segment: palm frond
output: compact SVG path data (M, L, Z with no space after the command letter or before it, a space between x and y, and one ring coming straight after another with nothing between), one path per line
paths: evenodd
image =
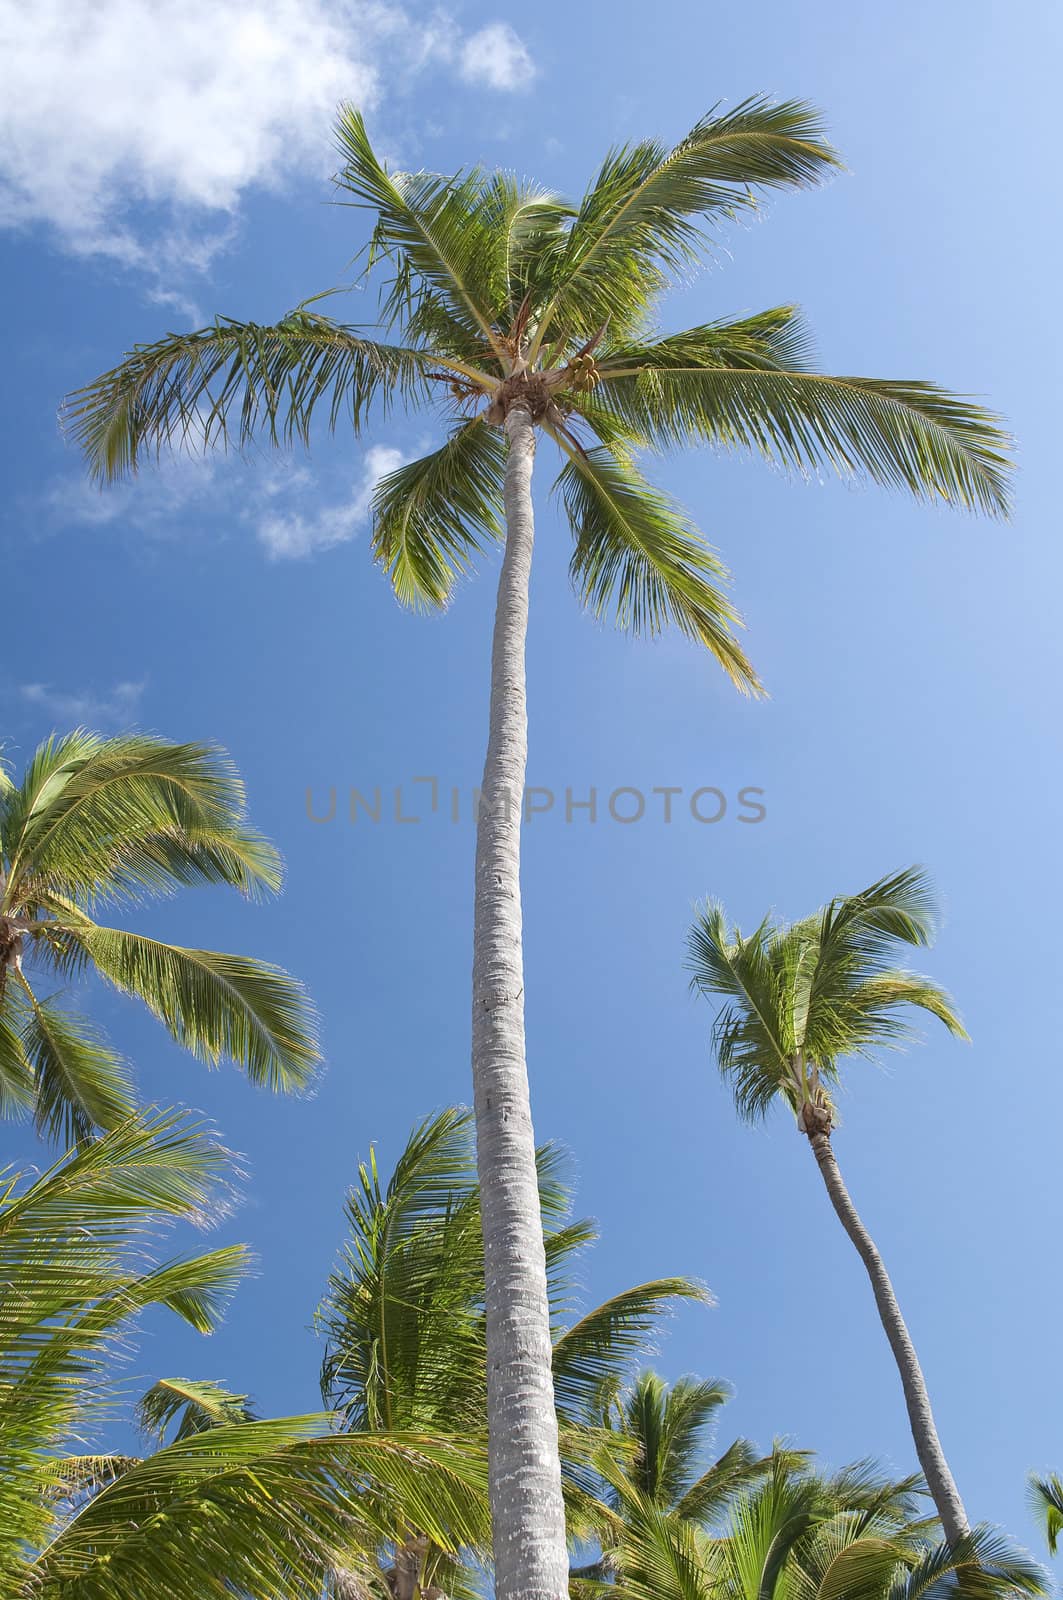
M621 343L608 339L598 360L599 377L607 383L616 373L636 374L644 370L726 369L731 370L801 371L807 367L811 358L810 336L801 321L798 308L788 304L738 319L721 319L649 342Z
M1028 1499L1032 1510L1042 1523L1050 1554L1056 1554L1059 1535L1063 1530L1063 1479L1054 1474L1042 1477L1031 1474L1028 1480Z
M159 1380L137 1401L136 1422L145 1435L162 1442L172 1427L175 1442L210 1428L255 1420L246 1395L234 1394L217 1381L172 1378Z
M313 1015L301 984L274 965L240 956L167 944L124 930L97 925L86 918L63 928L63 937L83 952L98 973L118 989L138 997L163 1022L175 1040L212 1067L225 1057L242 1068L252 1082L277 1090L303 1090L311 1083L319 1056L314 1035Z
M5 807L9 865L5 902L8 907L38 900L50 892L92 900L139 896L146 892L171 892L176 886L199 882L226 883L252 895L280 887L281 869L277 850L245 823L245 789L228 755L215 745L172 744L151 735L125 734L107 738L80 729L45 741L28 766L21 786Z
M135 1102L131 1072L126 1062L115 1052L100 1029L90 1019L48 1000L39 1000L24 977L19 982L29 1008L22 1034L22 1047L33 1074L35 1126L50 1139L74 1143L90 1139L97 1131L113 1128L132 1114Z
M538 344L557 323L566 335L587 337L608 318L615 332L637 328L650 302L670 275L682 274L704 251L705 234L698 218L719 224L756 205L754 190L810 186L838 167L838 158L824 140L820 115L804 103L789 101L774 105L762 98L749 98L727 113L709 112L673 150L651 140L618 149L609 154L574 218L563 259L549 265L557 286L539 320Z
M402 1538L393 1507L401 1504L443 1551L485 1542L485 1456L481 1445L413 1435L336 1435L325 1417L300 1417L222 1426L192 1435L146 1457L89 1500L35 1559L28 1575L36 1592L77 1600L110 1600L158 1588L180 1600L242 1592L273 1599L319 1595L328 1571L361 1530L379 1540Z
M710 901L700 908L688 937L688 963L692 988L702 995L723 1000L714 1024L713 1041L721 1073L729 1080L739 1114L752 1122L765 1115L779 1090L785 1093L791 1068L786 1031L786 1013L781 1001L780 975L770 956L766 924L744 938L737 928L729 928L722 905Z
M380 480L373 495L374 555L388 573L399 601L409 606L436 607L445 605L455 578L467 569L474 554L502 537L501 517L505 446L501 433L478 417L457 425L441 448L416 461L405 464Z
M171 450L196 453L220 445L242 449L263 436L274 446L309 445L314 420L322 415L330 432L344 422L358 435L374 402L386 409L392 399L423 400L430 394L429 369L447 364L444 354L389 344L300 307L269 326L222 317L206 328L133 347L120 364L68 397L63 414L65 429L82 451L92 478L104 485L135 473L143 462Z
M415 289L410 286L410 271L430 290L436 303L444 307L453 326L484 342L489 352L501 357L501 345L492 324L496 308L482 298L483 251L492 241L492 230L481 208L486 185L484 175L476 170L450 177L429 173L389 173L374 152L361 115L351 104L341 107L335 135L344 164L335 181L377 216L370 261L384 255L397 257L397 281L386 314L389 321L408 314L415 302Z
M613 410L622 423L662 448L697 440L747 450L806 474L826 466L844 478L866 478L881 486L904 489L920 500L939 500L992 515L1008 514L1012 465L1006 453L1011 443L996 417L972 400L924 382L835 376L807 372L668 365L604 371L595 396L599 407Z
M578 454L564 446L570 458L557 481L576 542L569 572L581 601L599 617L612 612L618 625L633 632L654 634L671 624L709 649L736 685L746 692L759 692L758 678L734 636L741 619L722 590L728 576L720 560L670 499L647 483L632 463L604 447Z
M555 1398L560 1416L568 1421L588 1420L603 1381L622 1381L633 1362L645 1360L661 1320L672 1311L677 1301L689 1300L711 1305L714 1299L704 1286L686 1278L677 1277L657 1280L628 1289L597 1306L555 1339L553 1351L553 1371Z

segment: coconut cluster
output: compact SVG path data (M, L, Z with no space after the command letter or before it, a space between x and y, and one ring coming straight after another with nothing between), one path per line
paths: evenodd
M600 376L592 354L580 354L570 362L567 370L569 375L569 388L578 393L590 392L599 382Z

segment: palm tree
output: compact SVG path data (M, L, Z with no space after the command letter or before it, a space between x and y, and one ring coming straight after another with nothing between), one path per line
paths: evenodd
M212 1066L225 1056L242 1065L251 1080L280 1091L307 1085L317 1059L312 1018L300 985L276 967L244 957L165 944L133 931L99 924L93 916L101 902L128 908L186 885L224 883L252 896L279 888L282 864L274 847L246 823L243 785L225 754L212 746L168 743L142 733L106 738L80 730L40 745L18 784L0 767L0 1113L15 1114L32 1107L38 1129L54 1138L83 1140L122 1121L133 1108L133 1091L128 1067L93 1021L53 994L41 994L40 979L74 976L87 969L146 1004L176 1040Z
M471 1114L460 1108L447 1108L416 1127L385 1183L372 1152L346 1202L347 1238L319 1309L316 1325L327 1343L320 1376L323 1399L350 1428L479 1437L486 1428L487 1386L482 1230ZM575 1258L597 1237L592 1223L569 1217L570 1197L561 1152L549 1145L537 1153L551 1310L553 1383L562 1441L570 1531L601 1522L601 1510L587 1494L587 1463L606 1443L598 1428L600 1394L620 1387L631 1365L644 1357L656 1326L676 1300L709 1300L703 1287L685 1278L665 1278L638 1285L573 1319ZM411 1513L401 1547L381 1553L381 1564L395 1600L478 1593L477 1584L450 1555L435 1546Z
M925 946L931 941L934 923L933 898L925 875L914 868L881 879L860 894L837 898L807 919L787 925L766 919L748 936L729 926L722 906L711 902L700 910L688 940L694 990L722 1001L712 1034L721 1072L730 1082L739 1114L751 1122L760 1119L777 1100L789 1106L809 1143L835 1212L867 1269L882 1324L899 1370L916 1452L948 1541L956 1547L969 1530L965 1510L938 1437L922 1369L882 1259L848 1194L830 1140L837 1117L831 1091L839 1081L839 1063L848 1056L870 1056L877 1048L902 1046L913 1034L900 1010L915 1006L937 1017L956 1037L967 1037L949 996L931 980L891 965L899 945Z
M732 1497L764 1476L779 1458L779 1452L763 1458L748 1440L737 1438L716 1460L706 1460L719 1411L730 1397L730 1387L719 1381L683 1377L670 1385L654 1371L642 1371L631 1386L606 1407L605 1422L629 1447L618 1459L623 1463L623 1485L608 1497L619 1513L630 1494L682 1520L704 1526L717 1517ZM791 1451L786 1458L795 1466L804 1458Z
M733 1501L725 1526L715 1535L657 1505L645 1504L626 1526L609 1595L617 1600L840 1600L921 1600L927 1596L979 1596L981 1600L1047 1593L1044 1572L999 1535L985 1528L964 1535L956 1550L934 1542L934 1525L918 1516L914 1480L894 1484L879 1476L868 1463L859 1463L833 1476L820 1475L808 1465L797 1473L781 1458L762 1482ZM576 1600L594 1600L606 1590L578 1579L573 1590Z
M0 1600L127 1600L128 1595L160 1593L182 1600L245 1594L276 1600L319 1600L326 1578L342 1562L353 1577L370 1581L376 1547L401 1535L390 1507L411 1508L439 1547L487 1539L485 1454L474 1441L437 1440L423 1434L337 1433L328 1415L250 1421L245 1399L210 1383L169 1380L156 1384L139 1409L146 1429L171 1441L143 1457L85 1452L85 1443L113 1414L118 1361L128 1350L131 1321L148 1306L165 1306L201 1332L209 1332L247 1263L244 1247L235 1245L155 1265L149 1247L164 1226L181 1220L210 1221L224 1205L232 1160L208 1131L178 1112L140 1112L65 1156L32 1183L8 1172L0 1182Z
M600 1420L610 1447L598 1454L600 1500L606 1512L596 1530L600 1556L575 1571L576 1579L616 1581L625 1564L625 1551L631 1530L659 1518L705 1530L719 1521L729 1504L772 1470L803 1467L805 1452L775 1450L764 1458L748 1440L737 1438L716 1460L709 1457L718 1411L731 1395L727 1384L685 1376L670 1386L655 1372L642 1370L626 1390L618 1379L605 1380L599 1391Z
M1031 1507L1043 1525L1049 1552L1054 1555L1057 1549L1059 1535L1063 1530L1063 1480L1056 1473L1043 1477L1031 1475L1028 1481L1028 1494Z
M758 191L812 186L839 167L816 113L803 103L749 99L727 114L709 113L674 149L646 140L611 152L578 206L504 172L390 173L375 155L359 113L344 107L338 125L341 190L374 218L366 270L382 269L380 320L368 330L328 319L308 300L272 326L222 319L199 331L136 347L118 366L70 397L66 417L98 481L115 480L167 446L310 442L316 419L360 433L374 409L439 403L450 421L442 445L382 479L373 498L374 552L404 603L439 607L480 549L504 543L492 648L489 729L477 829L474 908L472 1051L487 1288L488 1370L496 1585L500 1600L561 1594L566 1574L564 1511L550 1375L551 1342L525 1053L519 857L527 742L525 647L533 534L531 479L537 438L544 435L560 452L559 491L573 533L572 582L586 607L638 633L674 625L708 649L741 690L757 691L757 677L739 644L723 566L679 506L642 476L636 454L693 442L749 449L800 471L826 467L994 514L1007 506L1005 437L984 409L924 382L826 376L814 371L792 306L658 336L655 310L667 286L686 277L724 224L756 206Z

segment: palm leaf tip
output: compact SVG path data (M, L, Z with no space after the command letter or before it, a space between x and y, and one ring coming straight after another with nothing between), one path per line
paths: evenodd
M716 554L668 497L648 483L629 460L602 446L579 454L562 444L569 461L556 481L576 540L569 572L578 595L596 616L613 615L618 626L633 633L655 635L671 624L708 649L740 691L761 695L764 689L735 635L742 622L724 590L729 575Z

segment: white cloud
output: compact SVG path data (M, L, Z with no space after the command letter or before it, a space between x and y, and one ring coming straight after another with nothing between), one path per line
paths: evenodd
M470 82L483 84L498 91L525 88L535 75L535 66L525 45L509 24L500 22L487 25L465 41L460 51L460 68L462 77Z
M108 691L81 690L74 692L58 691L43 683L21 684L19 692L24 703L54 719L56 724L65 728L77 725L97 727L112 725L128 725L136 720L142 695L146 686L145 682L122 681Z
M249 187L277 187L301 168L324 174L331 164L331 123L341 98L371 107L379 98L382 74L391 81L448 62L468 80L501 90L526 82L534 69L523 44L508 25L496 22L465 39L444 11L420 17L380 0L32 0L0 0L0 227L45 223L75 253L99 253L150 272L174 305L181 297L170 276L203 269L231 237L236 210Z
M271 560L297 559L350 540L368 518L373 492L381 478L394 471L408 459L404 454L392 446L374 445L365 454L362 479L350 499L320 509L310 516L297 512L267 514L258 519L257 536Z
M45 509L56 523L76 523L100 527L123 521L135 522L138 527L158 524L173 517L191 504L204 498L213 487L220 460L209 456L175 453L167 455L138 477L103 488L94 485L83 476L62 479L53 485L44 498Z

